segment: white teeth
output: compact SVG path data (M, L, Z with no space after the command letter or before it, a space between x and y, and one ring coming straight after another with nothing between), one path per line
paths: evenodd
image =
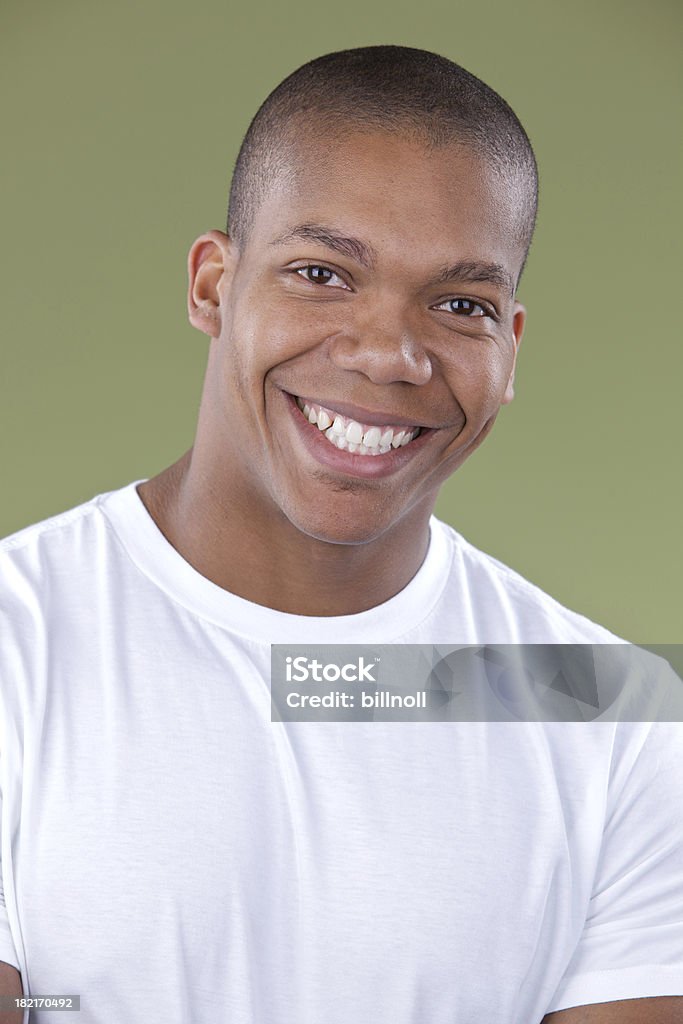
M316 425L326 439L340 449L364 456L372 456L383 455L400 446L405 446L420 434L420 428L397 430L395 434L392 428L383 429L377 426L368 427L364 433L362 424L325 409L320 406L314 407L296 397L297 404L310 424Z
M375 447L379 446L382 433L379 427L373 427L366 431L363 437L363 444L368 447Z
M361 443L363 435L362 426L357 422L352 420L346 429L345 434L347 441L351 444L357 445Z

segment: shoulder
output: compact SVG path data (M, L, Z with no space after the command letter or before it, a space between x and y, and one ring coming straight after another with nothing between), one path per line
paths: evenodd
M106 560L100 557L106 545L111 543L112 530L101 510L101 503L111 492L105 492L64 511L29 525L0 539L0 620L4 620L3 630L16 634L33 623L34 629L48 611L58 618L70 596L79 593L89 576L100 570Z
M50 542L59 543L66 531L94 511L100 496L96 496L78 505L44 519L30 524L10 534L0 538L0 557L21 557L21 552L27 552L43 544L46 539Z
M12 703L12 693L27 697L41 686L53 651L60 647L65 652L81 650L91 627L98 582L112 570L111 548L113 533L100 506L103 493L64 511L24 527L0 540L0 633L3 639L0 655L0 708L5 701Z
M26 575L43 572L63 553L71 552L85 532L93 529L102 495L98 495L74 507L29 525L0 539L0 559L2 584L6 587L13 577L12 570Z
M568 608L538 586L498 559L476 547L450 525L433 516L433 522L446 538L452 552L451 573L453 585L480 634L506 635L511 643L599 643L622 644L627 641L577 611Z

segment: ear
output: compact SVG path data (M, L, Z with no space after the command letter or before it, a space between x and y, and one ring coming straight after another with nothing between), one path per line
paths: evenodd
M192 245L188 254L188 316L191 324L199 330L212 337L219 337L221 330L221 300L228 290L233 277L237 261L236 247L228 235L218 230L212 230L199 236Z
M526 321L526 309L520 302L515 302L514 307L512 324L514 348L513 361L502 404L508 404L514 399L514 391L513 387L515 370L517 356L523 333Z

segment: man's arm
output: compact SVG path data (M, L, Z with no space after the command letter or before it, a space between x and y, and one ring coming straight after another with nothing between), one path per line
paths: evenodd
M543 1018L541 1024L681 1024L683 1020L683 996L665 996L663 997L628 999L574 1007L550 1013Z
M4 962L0 962L0 996L5 996L22 997L23 991L21 977L19 971L14 967ZM21 1024L23 1017L23 1010L5 1010L0 1008L0 1024Z

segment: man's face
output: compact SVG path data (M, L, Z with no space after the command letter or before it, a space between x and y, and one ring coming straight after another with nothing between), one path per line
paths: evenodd
M211 452L212 478L228 485L239 507L276 524L282 517L309 536L336 543L364 543L378 537L408 515L424 523L441 485L486 437L502 404L511 400L515 357L524 326L525 308L513 300L511 283L482 279L480 264L494 265L514 284L524 255L514 236L514 196L473 153L452 147L429 152L419 143L385 133L354 133L340 142L311 144L297 163L294 182L275 186L257 212L248 244L240 254L225 234L213 232L194 243L194 267L222 260L218 285L220 331L214 332L198 437ZM312 424L299 406L306 404L318 416Z

